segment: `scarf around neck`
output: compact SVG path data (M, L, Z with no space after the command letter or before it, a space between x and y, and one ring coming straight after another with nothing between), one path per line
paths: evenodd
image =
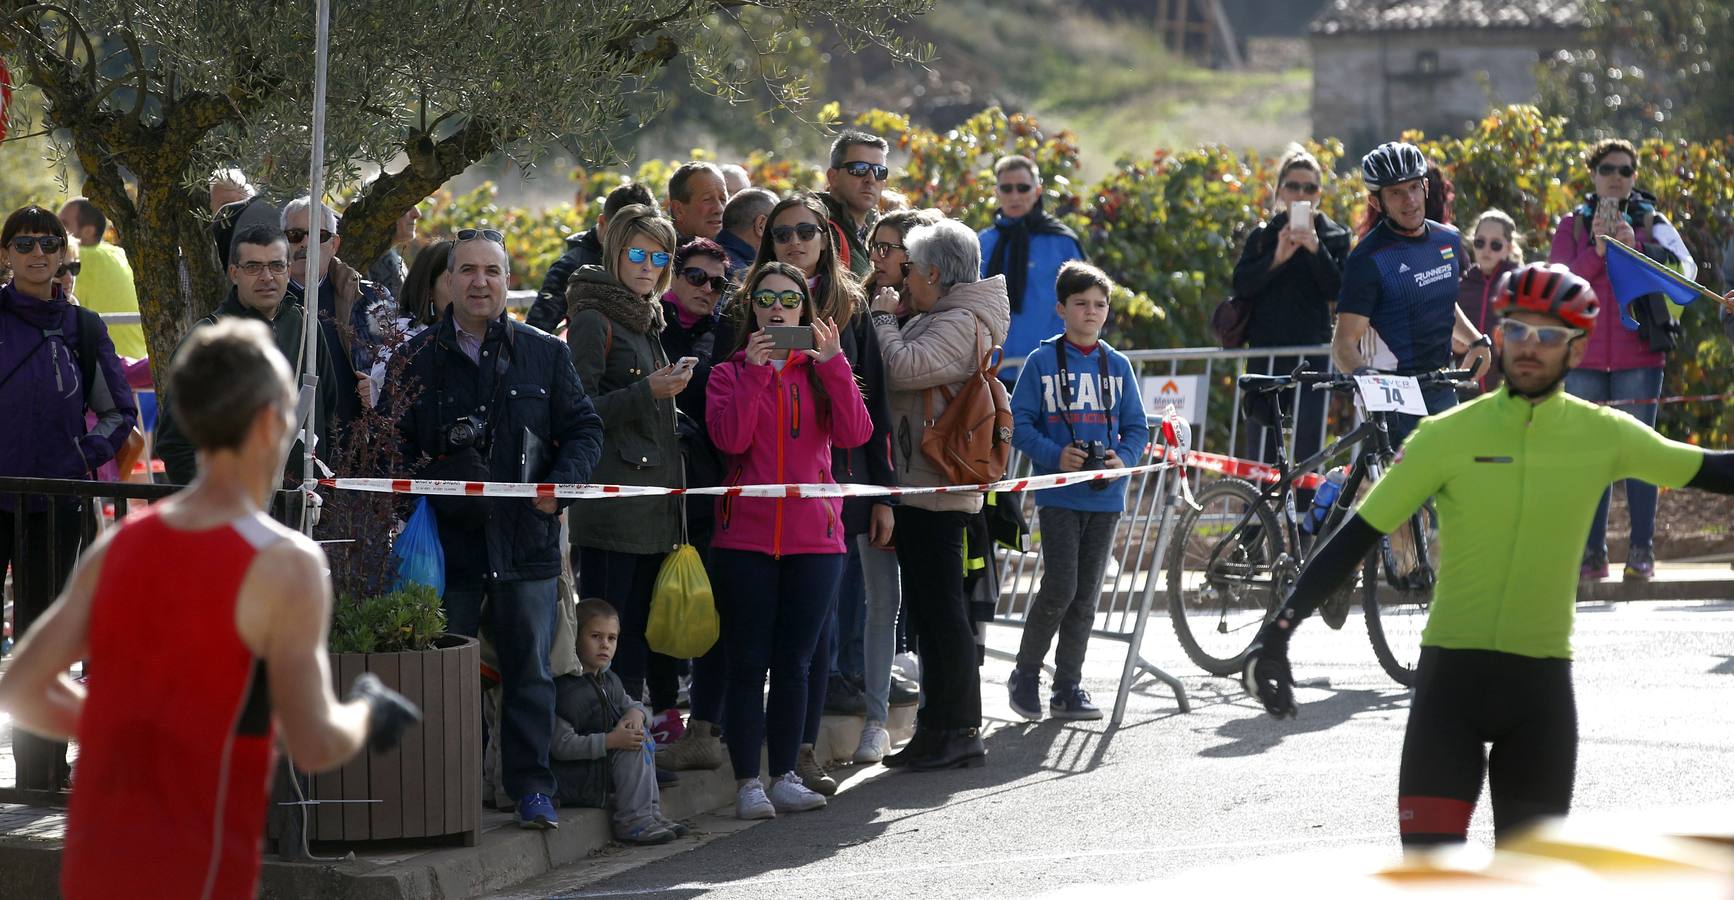
M995 215L995 228L1000 235L988 264L987 276L1005 275L1010 309L1015 314L1022 310L1025 293L1031 240L1033 236L1046 234L1061 235L1071 238L1082 254L1081 244L1072 230L1059 219L1045 212L1043 198L1038 198L1030 212L1020 219L1012 219L997 211Z

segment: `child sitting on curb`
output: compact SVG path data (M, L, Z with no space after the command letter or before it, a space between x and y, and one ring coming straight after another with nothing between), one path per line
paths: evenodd
M550 750L551 765L559 783L557 798L564 804L601 807L612 790L613 834L621 842L633 844L663 844L688 833L687 827L662 816L654 760L654 747L645 732L647 708L628 699L620 680L609 668L619 639L620 623L616 610L602 599L587 599L577 604L575 619L580 674L557 676L554 734Z
M1098 338L1110 313L1111 280L1098 268L1073 260L1061 268L1055 285L1065 332L1043 341L1024 363L1010 402L1014 418L1013 446L1031 460L1036 475L1121 468L1136 464L1146 448L1148 429L1134 369L1127 357ZM1058 631L1055 678L1049 712L1058 719L1101 719L1101 713L1080 686L1081 670L1092 628L1106 564L1125 499L1125 479L1095 481L1036 492L1044 573L1025 625L1015 668L1008 682L1012 710L1032 722L1042 719L1039 695L1041 665Z

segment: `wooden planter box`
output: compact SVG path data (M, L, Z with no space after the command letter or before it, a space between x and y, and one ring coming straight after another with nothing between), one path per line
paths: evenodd
M421 707L423 722L407 731L401 744L387 753L366 751L338 770L311 776L308 800L380 801L363 803L326 803L306 806L308 840L340 842L449 837L473 847L479 839L481 808L481 727L479 641L458 635L443 635L430 651L372 654L332 653L333 678L340 696L360 673L368 671ZM280 777L272 795L274 804L295 799L293 787ZM272 838L276 838L282 817L272 816Z

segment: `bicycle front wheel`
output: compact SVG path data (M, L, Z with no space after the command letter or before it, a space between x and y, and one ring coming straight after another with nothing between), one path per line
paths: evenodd
M1381 550L1374 552L1383 565L1369 566L1363 581L1363 607L1371 644L1382 667L1393 680L1406 687L1412 686L1420 655L1422 634L1428 618L1438 564L1437 515L1433 502L1429 502L1382 542ZM1382 567L1385 578L1376 577Z
M1280 566L1283 541L1276 516L1251 484L1237 479L1223 479L1208 486L1196 497L1199 509L1186 509L1178 519L1166 570L1170 615L1177 637L1189 658L1211 675L1237 674L1260 626L1273 615L1287 588Z

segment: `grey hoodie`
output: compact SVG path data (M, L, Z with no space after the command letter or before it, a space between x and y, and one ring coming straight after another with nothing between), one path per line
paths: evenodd
M556 677L556 700L554 729L550 752L550 759L567 762L605 759L609 753L606 744L607 734L630 709L639 709L649 722L649 710L642 704L629 700L618 677L607 667L597 674L581 673Z

